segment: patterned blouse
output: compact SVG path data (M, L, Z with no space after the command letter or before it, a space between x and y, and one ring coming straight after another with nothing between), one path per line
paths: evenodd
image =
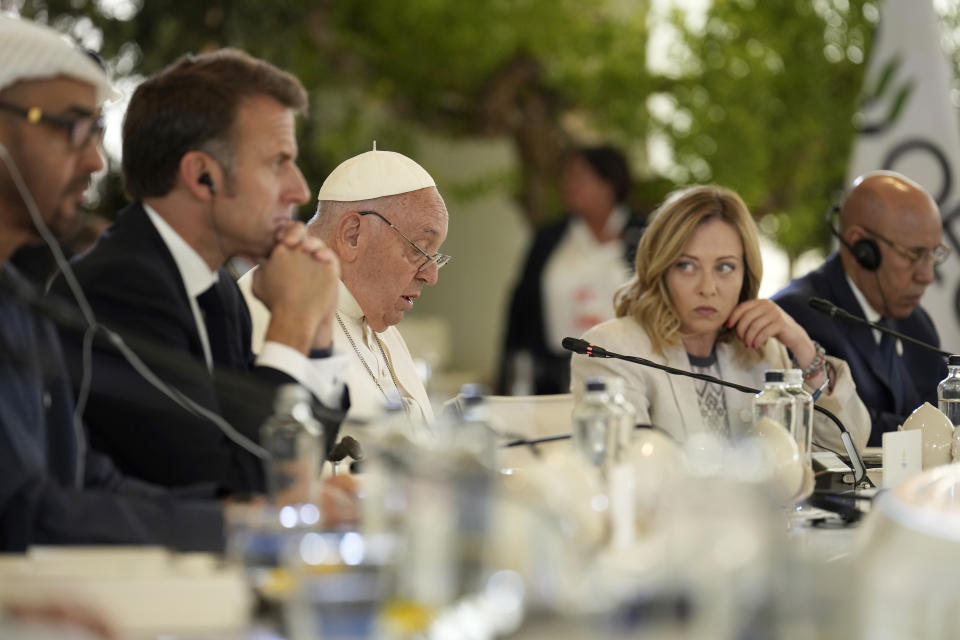
M716 433L724 437L728 437L730 432L728 418L723 389L720 385L700 380L695 380L700 412L705 423ZM722 378L715 349L709 356L703 357L687 354L692 372L710 375L721 379Z

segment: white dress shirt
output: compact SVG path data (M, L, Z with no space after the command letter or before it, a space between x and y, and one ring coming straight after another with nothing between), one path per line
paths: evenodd
M430 401L402 335L395 326L388 327L384 332L377 333L367 324L361 308L347 287L340 281L338 300L338 316L344 327L338 322L335 327L333 343L336 351L345 355L349 362L345 375L351 401L348 417L364 420L374 419L382 413L386 399L385 395L396 388L403 400L412 425L419 429L433 422L434 415ZM237 281L249 307L253 323L253 352L260 350L270 318L270 311L252 294L253 269Z
M859 289L847 273L845 274L846 280L862 310L864 318L870 322L874 323L879 322L882 318L881 314L872 307L865 296ZM882 333L875 329L871 330L876 343L879 345L882 339ZM897 355L902 355L903 348L901 341L897 338L896 345Z
M343 371L347 363L345 356L316 359L312 360L290 346L271 341L264 344L257 355L256 364L282 371L306 387L327 406L339 407L344 385ZM197 298L218 281L217 272L211 269L199 254L149 205L144 204L144 209L173 258L182 279L201 342L207 367L212 371L213 363L206 326Z
M546 342L555 353L566 353L560 346L564 337L581 335L590 328L613 317L613 297L618 288L630 278L633 270L624 262L624 242L620 238L601 243L581 218L573 216L562 238L548 259L541 278ZM629 219L629 210L622 206L614 209L605 226L605 232L616 237L622 231Z

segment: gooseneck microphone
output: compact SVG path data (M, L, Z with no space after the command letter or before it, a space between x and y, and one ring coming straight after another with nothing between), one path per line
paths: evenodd
M816 311L842 321L865 325L882 333L891 335L901 340L918 346L929 351L936 353L944 357L948 357L952 354L926 342L917 339L878 323L870 321L863 317L852 314L825 299L818 297L810 297L808 301L808 306Z
M573 439L572 433L564 433L531 439L521 438L509 441L501 445L501 448L511 448L523 446L529 446L536 454L538 445L554 442ZM650 429L659 431L667 435L664 431L650 424L635 424L634 429Z
M688 377L735 389L744 393L757 394L761 390L728 381L705 374L696 373L660 364L644 358L615 353L581 339L567 337L562 340L562 347L578 354L594 357L617 359L660 370L670 374ZM838 418L833 413L818 405L814 404L814 410L824 415L836 425L841 434L841 438L854 471L854 483L858 484L865 480L872 485L872 483L866 475L866 468L849 432Z
M611 352L603 348L583 340L567 337L562 340L562 347L578 354L594 357L618 359L661 370L674 375L680 375L718 384L722 386L730 387L742 392L754 394L759 393L758 389L716 378L707 374L696 373L660 364L647 359L633 356L628 356ZM842 432L847 431L843 426L839 425Z

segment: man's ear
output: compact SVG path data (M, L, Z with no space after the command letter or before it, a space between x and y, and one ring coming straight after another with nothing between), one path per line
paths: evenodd
M188 152L182 156L179 165L178 180L182 182L183 187L196 199L202 201L210 201L217 192L217 187L224 183L224 177L219 164L215 161L205 152L195 150Z
M362 239L361 234L361 220L359 215L355 212L349 212L341 216L336 225L335 232L336 252L340 258L341 262L353 262L358 259L360 255Z
M857 224L852 224L845 229L842 234L843 239L851 246L857 242L857 241L869 236L864 228Z

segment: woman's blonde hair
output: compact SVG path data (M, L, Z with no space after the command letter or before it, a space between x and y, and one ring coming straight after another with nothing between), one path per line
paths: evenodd
M762 277L762 265L756 225L745 204L736 193L726 188L712 185L690 187L672 193L652 215L651 220L641 239L637 250L634 277L621 287L614 296L614 304L617 317L631 316L645 328L655 351L662 353L665 346L677 344L681 338L681 321L666 286L666 275L677 260L698 226L709 220L719 219L729 223L737 232L743 244L744 278L738 302L756 298ZM717 341L728 340L733 331L723 327ZM741 355L747 357L747 350L742 347Z

